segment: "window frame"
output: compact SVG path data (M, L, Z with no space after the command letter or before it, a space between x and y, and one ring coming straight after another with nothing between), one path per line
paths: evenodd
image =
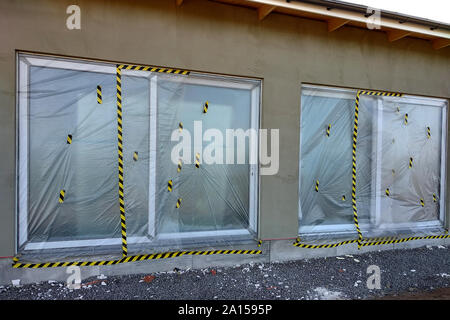
M48 249L69 249L86 247L101 246L122 245L122 237L78 240L69 240L42 242L28 242L28 225L29 191L28 187L29 167L29 97L27 89L29 85L29 67L34 66L111 74L116 75L116 65L111 63L81 59L49 56L17 52L16 57L16 162L16 253L21 248L25 251ZM132 244L148 244L156 246L169 243L173 240L188 239L201 242L214 241L217 237L240 236L251 237L252 232L258 233L259 199L259 156L255 164L249 164L249 229L243 229L196 232L187 232L155 235L156 211L155 207L156 191L156 173L157 111L157 84L158 74L147 71L126 70L122 68L122 76L137 76L149 79L150 102L149 149L150 154L149 169L149 191L148 236L127 237L127 243ZM259 130L262 89L262 81L258 79L191 72L189 76L182 79L172 78L171 80L193 83L195 82L210 85L221 83L224 87L246 89L251 89L250 121L252 129ZM259 155L259 137L250 152Z
M442 109L441 157L440 184L440 191L439 206L440 204L439 218L431 221L384 224L382 228L372 229L370 228L373 223L379 221L380 213L379 204L374 211L374 204L370 203L369 221L359 221L359 227L367 236L371 236L373 231L377 233L385 231L392 232L406 230L412 230L422 232L429 229L444 228L447 219L446 214L446 171L448 123L447 117L449 104L448 99L410 95L404 95L401 97L385 97L387 98L396 99L400 102L406 102L437 107ZM301 134L302 126L302 105L301 98L306 92L318 96L328 97L333 96L350 97L354 100L359 89L310 84L301 84L300 107L300 121L299 172L299 187L298 202L299 212L298 216L299 226L298 230L299 234L309 237L321 236L330 237L338 235L343 235L354 234L356 231L354 223L342 224L325 224L313 226L301 226L301 220L303 215L301 207L301 199L300 195L301 189L302 177L301 173L302 169L302 143L303 135ZM375 201L373 198L370 202L379 201L382 191L379 187L379 180L371 179L372 189L376 192ZM373 170L377 176L380 172L380 166L377 170ZM384 97L376 97L379 104ZM377 152L377 158L382 157L382 152ZM381 140L378 136L373 142ZM377 134L382 135L379 129Z
M374 201L371 205L371 213L370 217L372 222L380 227L375 230L384 231L392 231L409 229L416 230L424 230L422 229L441 227L445 225L446 219L445 215L446 209L445 197L446 187L446 179L447 131L447 114L448 102L444 99L417 97L413 95L404 95L401 97L376 97L378 106L377 108L378 114L377 121L377 125L373 127L373 132L378 133L374 137L374 144L377 143L377 153L376 170L372 170L375 174L375 178L372 178L372 183L376 184L375 190L376 194ZM381 202L383 191L381 188L381 168L380 164L383 156L383 149L378 147L382 141L382 130L376 129L383 126L383 100L402 103L407 103L410 105L425 105L428 107L436 107L441 109L441 146L440 169L440 182L439 215L438 219L429 221L412 221L401 223L384 223L380 224L381 218Z

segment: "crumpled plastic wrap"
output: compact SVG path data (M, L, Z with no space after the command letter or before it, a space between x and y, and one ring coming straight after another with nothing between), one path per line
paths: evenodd
M225 136L226 129L248 129L256 126L252 118L259 109L260 81L192 73L188 75L161 72L122 70L122 112L124 196L128 253L132 254L179 250L195 247L224 246L237 249L240 243L256 244L256 208L250 203L252 198L250 191L258 167L249 163L247 150L245 164L206 164L200 159L199 167L194 166L198 149L194 149L194 120L201 124L204 134L207 129L216 129ZM19 186L18 191L19 253L39 256L63 257L94 254L121 255L121 225L119 205L117 97L116 99L116 65L78 60L43 57L21 54L19 58L18 164ZM172 136L189 130L191 138L190 162L174 163L171 156L172 150L183 139L173 141ZM226 143L212 140L203 142L203 147L215 142L216 149L226 153ZM206 101L209 105L208 112L202 112Z
M441 196L445 189L446 129L447 100L404 95L400 97L377 95L360 94L356 156L356 200L358 223L364 239L384 237L395 238L410 236L438 235L444 232L444 202ZM300 238L313 239L318 243L328 243L334 238L357 239L358 235L353 217L352 202L352 151L356 90L305 85L302 89L301 110L300 185Z

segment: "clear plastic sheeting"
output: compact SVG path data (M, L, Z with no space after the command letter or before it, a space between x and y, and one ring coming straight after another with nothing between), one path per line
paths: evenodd
M407 236L441 235L444 231L444 202L441 196L445 189L445 178L447 100L411 96L396 96L360 94L356 151L356 194L357 222L365 240L383 237L394 239ZM354 125L356 90L307 85L302 87L301 112L300 183L300 235L302 239L314 239L321 243L330 243L331 238L358 239L352 204L352 146Z
M325 89L304 87L302 91L301 104L301 112L300 180L300 234L311 234L334 233L338 231L351 232L356 231L353 224L353 218L351 202L352 134L355 91L329 91Z
M445 100L424 98L411 96L394 97L386 96L376 96L361 94L360 99L358 140L357 149L357 166L365 166L367 170L357 170L357 188L361 189L360 212L368 204L371 218L364 236L372 236L376 237L385 235L396 236L404 234L409 235L417 235L438 234L443 232L445 203L441 197L444 193L445 171L446 116L447 104ZM371 185L364 185L359 181L370 175Z
M221 135L225 139L227 130L258 128L260 87L260 81L195 73L183 74L172 69L157 69L154 73L147 67L146 71L121 69L123 164L126 240L129 254L150 253L199 247L218 246L236 248L245 243L256 246L256 227L258 166L249 162L249 143L247 138L244 156L246 162L225 164L223 160L230 146L220 139ZM116 89L116 65L30 55L19 55L18 164L19 183L18 192L19 252L55 257L94 254L120 255L123 242L119 205L118 119ZM203 157L205 148L213 153L218 161L205 164ZM182 143L185 147L174 160L174 148Z

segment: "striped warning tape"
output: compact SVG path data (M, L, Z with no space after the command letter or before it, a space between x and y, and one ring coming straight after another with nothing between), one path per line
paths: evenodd
M375 91L359 90L360 94L368 95L373 96L382 96L397 97L401 97L404 95L401 93L389 92L379 91Z
M316 245L303 243L299 241L294 242L293 245L297 247L311 249L330 248L332 248L344 245L358 242L358 240L346 240L348 241L336 242L338 243L324 244Z
M402 238L393 237L371 238L363 238L359 246L370 246L388 244L402 243L404 242L416 240L437 239L441 239L450 238L450 235L446 234L444 235L425 236L421 236ZM308 244L300 242L298 238L297 241L293 243L294 246L302 248L311 249L329 248L333 248L348 244L359 243L359 239L348 240L335 243L315 245L313 244Z
M65 262L30 263L20 263L17 257L13 257L13 268L34 268L32 269L41 268L65 267L72 266L90 266L113 265L132 262L163 259L180 257L184 255L213 255L217 254L232 255L236 254L239 255L257 255L262 254L262 250L210 250L208 251L180 251L160 253L128 256L118 260L83 261Z
M379 237L367 238L363 238L363 242L371 242L378 241L395 240L399 238L395 236L386 236L384 237Z
M315 189L316 192L320 191L319 190L319 180L316 180Z
M150 66L134 65L119 65L117 66L121 69L127 70L146 71L162 73L176 74L181 75L189 75L190 71L178 69L168 68L154 67Z
M209 103L210 102L206 101L203 106L203 113L207 113L209 107Z
M177 172L180 172L182 168L182 163L181 159L178 161Z
M67 139L67 144L71 144L72 142L72 135L70 134L68 134Z
M178 198L176 205L177 210L179 207L180 209L182 198Z
M134 161L138 161L138 153L136 150L133 154L133 159Z
M118 176L119 180L118 184L119 188L119 201L121 224L122 248L122 253L125 258L127 255L127 244L126 221L125 214L124 191L124 183L123 160L123 148L122 125L122 97L121 76L121 72L122 67L118 64L116 67L116 78L117 112L118 138Z
M432 196L433 196L433 202L436 202L437 200L436 194L434 192Z
M179 122L179 131L181 132L183 129L183 123L181 122Z
M364 246L370 246L388 244L402 243L404 242L416 240L439 239L441 239L450 238L450 235L446 234L445 235L425 236L421 236L402 238L393 240L377 241L371 241L365 242L361 245Z
M97 100L98 104L102 104L102 90L100 85L97 85Z
M329 124L326 129L326 136L329 137L330 135L331 124Z
M411 156L409 159L409 168L412 168L413 164L413 159Z
M407 125L408 123L408 113L406 113L404 119L404 124Z
M352 154L352 194L351 192L352 200L353 218L355 227L358 233L358 247L360 246L362 239L362 235L361 231L359 227L357 211L356 196L356 151L357 141L358 129L358 125L359 105L360 95L365 93L362 91L358 91L355 100L354 123L353 133Z
M200 154L198 153L196 153L196 154L195 158L196 156L195 163L195 167L198 168L200 167L200 161L199 163L200 158Z
M431 137L431 130L429 126L427 126L427 138L430 139Z
M358 132L358 127L359 103L361 95L378 96L399 97L403 95L400 93L386 92L378 91L374 91L358 90L355 99L354 124L353 133L352 156L352 198L353 218L355 227L358 233L358 249L361 246L363 237L359 226L358 217L356 198L356 170L357 166L356 155L357 142Z
M65 195L65 191L63 188L61 191L60 189L59 199L59 203L63 203L64 201Z
M170 180L168 182L168 192L172 192L173 186L173 182L174 181Z
M343 241L335 243L317 245L301 243L299 237L293 245L302 248L332 248L353 243L358 243L358 249L362 246L368 246L388 244L401 243L416 240L437 239L450 238L447 230L445 235L427 236L419 236L396 239L376 238L363 238L359 227L356 203L356 148L358 128L358 119L360 94L375 96L381 96L402 97L402 93L396 93L358 90L355 101L355 115L353 139L352 175L352 199L354 219L355 226L358 232L358 239ZM413 158L411 156L409 163L409 168L412 167ZM390 194L389 187L385 190L388 197ZM405 118L405 124L407 124L408 115L406 113ZM422 198L420 200L421 205L424 206L424 202ZM318 180L316 183L316 191L318 191ZM433 199L435 202L435 194L433 194ZM399 109L397 106L397 110L399 113ZM393 169L393 174L395 174Z
M424 199L422 198L420 198L420 203L423 208L425 206Z

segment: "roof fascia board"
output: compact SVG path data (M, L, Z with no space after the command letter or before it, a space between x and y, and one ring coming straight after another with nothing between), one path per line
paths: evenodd
M373 23L371 18L354 12L338 9L329 10L325 7L311 4L310 3L294 2L287 2L284 0L245 0L245 2L262 5L274 6L279 8L283 8L301 12L305 12L318 15L323 16L325 20L335 18L357 22L367 24ZM450 31L444 30L431 30L430 28L420 25L408 22L401 23L397 20L381 17L380 18L380 27L385 28L405 31L406 32L425 35L431 37L450 39Z

